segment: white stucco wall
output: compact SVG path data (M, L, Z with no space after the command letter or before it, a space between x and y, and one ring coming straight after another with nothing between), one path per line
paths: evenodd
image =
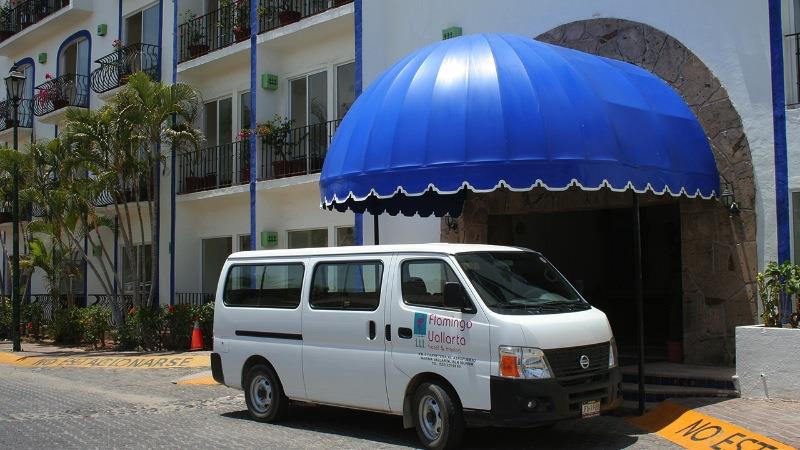
M701 2L690 0L675 0L668 2L643 2L636 0L598 0L590 2L579 0L505 0L499 3L476 0L363 0L363 81L365 87L393 63L409 52L440 40L442 29L452 26L461 26L465 35L483 32L507 32L533 37L565 23L596 18L618 18L645 23L663 31L677 39L700 58L721 81L742 119L752 152L756 187L758 239L758 257L760 262L775 259L777 254L773 157L773 141L768 14L766 2L754 2L747 0L712 0ZM428 219L421 219L418 224L421 230L429 229ZM402 219L381 220L388 227Z
M769 328L758 326L736 327L736 370L741 396L745 398L760 398L800 400L800 359L793 356L800 347L800 329Z

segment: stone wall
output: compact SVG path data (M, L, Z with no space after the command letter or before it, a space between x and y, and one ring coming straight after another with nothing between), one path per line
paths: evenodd
M565 24L538 36L538 40L632 63L651 71L671 85L684 99L698 118L710 140L717 166L722 177L733 185L741 213L732 217L716 200L660 198L652 194L642 195L642 205L675 200L680 203L681 223L684 342L685 361L690 363L729 364L734 360L734 326L756 323L755 276L757 271L756 244L755 190L750 149L741 121L724 88L702 61L674 38L645 24L616 19L593 19ZM630 195L607 191L585 192L575 189L564 192L549 192L538 189L527 193L500 191L489 194L469 194L457 232L451 231L443 220L442 240L446 242L487 242L488 215L626 207L631 205Z

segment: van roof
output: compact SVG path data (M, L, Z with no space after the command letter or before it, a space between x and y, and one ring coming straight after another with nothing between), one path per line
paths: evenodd
M526 250L522 248L479 244L426 243L428 244L411 244L377 245L330 247L291 249L260 250L252 251L242 251L231 254L228 259L241 259L310 256L346 255L389 253L420 253L453 254L482 251L505 251L520 252Z

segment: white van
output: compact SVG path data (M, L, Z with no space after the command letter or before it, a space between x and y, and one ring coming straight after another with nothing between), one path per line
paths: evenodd
M276 421L285 415L289 400L325 404L402 415L405 427L415 427L424 446L435 449L457 447L466 425L540 426L569 418L590 417L621 403L616 348L607 316L590 305L541 254L525 249L485 245L417 244L239 252L231 255L224 265L216 293L212 370L215 381L244 391L249 415L260 421Z

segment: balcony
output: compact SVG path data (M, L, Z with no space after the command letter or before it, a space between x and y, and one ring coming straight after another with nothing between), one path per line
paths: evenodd
M33 100L33 112L38 117L44 117L40 120L44 122L56 123L53 113L64 109L69 106L87 108L89 97L89 77L84 75L74 74L66 74L49 80L35 88L37 90ZM44 116L55 120L46 120Z
M786 94L786 101L787 105L795 107L800 106L800 32L796 33L785 35L786 42L784 52L789 57L794 56L794 58L787 59L785 65L787 66L789 78L793 82L788 88Z
M284 26L297 22L303 19L346 4L354 2L352 0L260 0L258 11L259 34Z
M178 186L178 194L184 194L215 189L249 183L249 141L240 141L177 154Z
M179 63L184 62L248 39L250 35L250 0L239 0L202 16L196 17L192 16L184 23L179 26L178 34L179 44Z
M125 84L129 76L138 72L144 72L154 81L158 81L160 77L159 47L155 45L139 43L121 48L95 61L101 66L93 71L91 77L91 89L99 95L113 90Z
M129 188L122 190L119 194L115 194L106 190L103 191L93 202L94 206L99 207L106 207L116 204L142 202L147 203L149 198L146 187L142 182L137 196L133 189ZM119 199L115 199L118 195Z
M18 0L13 8L8 9L5 14L0 15L0 55L13 57L12 51L23 51L26 47L38 45L43 40L51 37L52 30L48 31L42 24L58 21L59 29L70 29L78 25L79 21L92 13L92 0Z
M19 3L15 6L9 9L8 12L0 17L0 41L4 41L23 30L43 20L55 12L69 5L69 0L28 0Z
M260 157L261 164L259 174L259 180L269 180L287 177L311 174L320 172L330 143L341 120L334 120L317 124L291 129L283 145L275 145L265 138L261 138Z
M18 112L18 127L23 128L31 128L33 115L32 110L32 100L28 99L24 99L20 101ZM0 132L13 128L14 124L13 114L14 114L12 102L8 100L0 102Z

